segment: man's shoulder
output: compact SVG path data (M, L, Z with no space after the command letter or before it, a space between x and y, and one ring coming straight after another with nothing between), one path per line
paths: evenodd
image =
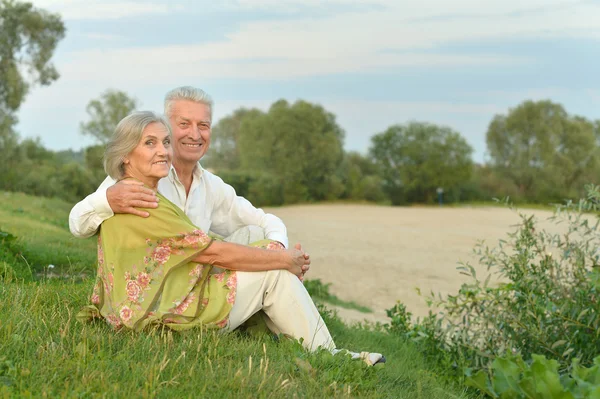
M221 177L220 177L214 173L214 171L209 168L204 168L199 164L198 163L198 167L201 172L201 179L205 181L206 183L211 184L226 184Z

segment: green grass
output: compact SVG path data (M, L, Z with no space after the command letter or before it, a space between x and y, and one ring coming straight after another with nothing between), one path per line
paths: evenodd
M314 299L326 303L344 308L356 310L363 313L371 313L374 311L368 307L355 303L357 302L343 300L330 293L329 288L331 284L324 284L319 280L306 280L304 284L306 288Z
M70 233L68 225L68 214L73 204L57 199L51 199L31 196L20 193L0 192L0 231L7 232L18 238L16 244L19 248L11 259L11 263L15 263L21 276L25 274L36 278L49 272L48 265L54 265L53 273L61 274L79 274L83 273L94 274L96 258L96 238L93 237L85 240L75 238ZM0 252L0 262L9 260Z
M444 206L457 207L497 207L506 208L507 206L504 202L500 201L471 201L469 202L454 203L448 204L444 204ZM555 211L555 205L548 203L549 204L531 203L517 203L513 205L515 208L523 210L528 209L538 210Z
M0 198L4 199L0 213L0 230L18 237L12 244L0 243L6 250L0 262L17 272L0 273L0 346L0 397L140 397L291 398L354 397L377 398L469 398L464 389L446 381L448 373L426 360L414 346L399 337L358 325L349 327L333 314L324 311L324 317L338 346L350 349L383 352L388 360L387 364L369 368L361 362L323 352L311 354L304 351L299 344L283 338L277 341L268 335L251 336L240 333L223 334L198 329L190 332L176 333L166 330L153 330L140 333L114 332L104 322L82 323L76 320L76 312L86 304L93 282L91 278L95 260L94 240L77 240L70 237L66 221L70 205L60 201L0 192ZM28 274L18 269L25 266L14 253L16 247L31 264L34 270L51 263L70 273L70 278L49 278L43 274ZM80 268L87 277L71 272Z

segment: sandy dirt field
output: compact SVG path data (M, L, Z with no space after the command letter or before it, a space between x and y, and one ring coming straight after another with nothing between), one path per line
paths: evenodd
M311 256L312 264L307 278L317 278L326 283L331 283L330 291L341 299L354 301L372 308L375 313L367 314L352 310L337 309L341 317L350 322L363 320L388 322L385 310L393 306L400 299L415 316L427 315L428 310L425 300L415 291L418 286L424 294L431 292L455 293L466 278L456 270L459 261L469 261L476 269L479 275L487 275L486 267L478 265L471 251L479 239L493 246L509 232L514 230L519 220L517 213L508 209L491 207L456 208L444 207L389 207L365 205L307 205L265 209L283 219L288 229L290 243L300 242ZM554 229L546 219L553 214L549 211L525 210L526 214L534 214L542 227Z

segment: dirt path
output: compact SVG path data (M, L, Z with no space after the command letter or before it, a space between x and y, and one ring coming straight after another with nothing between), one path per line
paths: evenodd
M493 247L499 238L505 238L519 221L518 215L509 209L489 207L461 208L416 207L398 208L364 205L305 205L268 209L273 213L282 218L286 224L291 244L300 241L313 258L309 278L317 278L326 283L332 283L330 290L341 299L354 301L374 309L374 314L364 314L353 310L339 309L340 316L348 321L388 321L384 310L391 307L400 299L414 315L425 316L428 311L426 303L415 291L418 286L424 294L431 292L455 293L465 279L456 269L459 261L471 261L480 275L485 275L485 268L477 265L471 251L478 240L484 240ZM527 210L526 214L533 214L541 221L551 216L552 212ZM547 221L542 226L550 226Z

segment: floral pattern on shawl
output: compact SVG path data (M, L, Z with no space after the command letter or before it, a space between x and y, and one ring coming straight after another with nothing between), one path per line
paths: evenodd
M163 324L175 329L185 329L200 325L222 328L227 325L229 314L235 300L237 285L236 273L229 270L216 274L211 274L213 267L209 265L202 265L192 261L195 256L211 244L212 238L194 226L184 213L159 193L160 203L158 208L146 210L151 214L149 218L139 218L132 215L118 214L102 223L98 240L98 261L97 276L90 299L91 304L80 311L77 317L81 320L88 320L95 317L103 317L114 329L127 328L138 330L153 324Z

